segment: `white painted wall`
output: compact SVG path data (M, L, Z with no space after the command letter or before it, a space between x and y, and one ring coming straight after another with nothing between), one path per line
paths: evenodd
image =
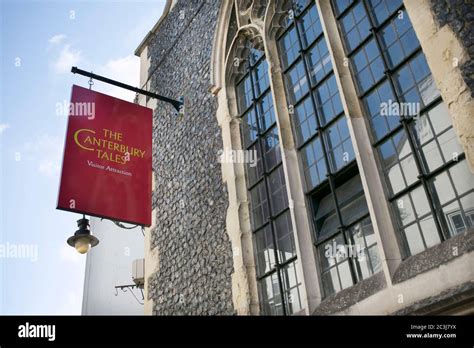
M82 315L144 315L144 307L137 302L128 289L126 293L119 289L116 297L115 286L133 284L132 275L132 262L136 259L144 258L144 239L140 227L130 230L121 229L110 221L91 217L90 222L92 234L99 238L100 242L97 246L91 249L87 255L82 310ZM135 288L133 291L140 301L143 303L140 290Z

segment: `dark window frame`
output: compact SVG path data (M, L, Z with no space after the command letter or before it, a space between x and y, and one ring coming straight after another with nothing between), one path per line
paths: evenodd
M319 106L315 96L316 91L331 78L335 78L333 63L331 57L331 68L316 84L311 77L308 56L315 45L319 44L322 40L326 40L326 45L329 46L323 31L306 47L303 42L299 20L315 5L314 1L309 1L299 13L293 6L293 18L277 36L276 40L280 57L287 52L282 52L280 42L291 30L295 30L299 45L299 55L288 66L283 68L282 71L283 77L298 64L303 64L308 85L308 89L293 106L295 110L310 97L313 109L317 127L306 140L300 143L294 119L291 123L296 142L296 147L298 151L300 166L303 170L303 177L306 178L306 166L302 158L302 150L313 141L319 137L322 146L324 162L326 166L326 179L322 180L314 187L308 189L306 179L304 183L306 199L311 209L312 215L311 224L315 240L314 245L318 251L325 242L341 234L346 245L354 245L354 241L349 232L352 227L370 217L370 211L344 227L341 211L343 207L338 201L336 194L337 187L336 183L341 181L344 183L350 181L343 179L347 173L359 175L359 172L355 157L338 170L334 170L331 162L330 153L333 149L328 147L328 130L346 116L344 109L323 125L321 122ZM329 188L329 193L332 197L335 211L339 223L339 227L323 238L319 238L314 221L316 214L312 201L318 193ZM359 262L349 259L349 266L353 286L363 278ZM317 262L321 265L318 252ZM331 295L323 292L324 297ZM341 98L341 93L338 88L339 98ZM322 268L320 274L323 275Z
M275 221L286 214L289 214L290 210L289 204L280 211L275 214L272 213L272 196L270 188L270 176L283 168L283 163L281 158L277 164L268 169L265 162L264 141L265 137L278 128L276 119L262 132L260 121L261 114L260 106L262 101L271 91L271 81L264 91L260 91L260 96L255 94L254 68L260 65L266 58L264 53L254 62L249 60L246 71L234 84L237 93L237 87L242 81L250 76L251 92L252 90L250 105L244 110L239 110L238 118L243 119L248 112L254 110L256 117L257 135L255 140L246 145L243 134L241 134L243 149L248 151L255 146L260 151L263 171L260 178L251 184L246 179L247 192L249 193L259 185L263 183L265 187L265 191L269 214L268 219L258 226L251 226L254 239L254 248L256 249L255 235L266 228L270 228L272 239L275 263L272 269L261 274L257 274L257 283L264 282L268 277L271 281L274 274L276 274L278 280L279 292L279 298L283 315L287 315L290 304L285 297L286 293L295 287L298 288L298 293L300 293L301 279L297 279L297 284L292 288L284 285L285 277L282 270L290 267L292 263L297 264L297 253L280 263L278 238L275 225ZM281 141L280 135L278 131L278 147L280 147ZM294 227L291 225L291 233L294 234ZM259 285L259 291L262 291L263 285ZM287 192L287 183L285 183L285 192ZM243 129L241 125L240 131L243 133ZM247 167L246 169L246 175L248 179ZM253 254L257 257L256 250ZM275 107L273 103L274 113ZM270 82L270 75L268 79Z
M384 76L362 93L357 92L364 110L370 115L363 99L388 80L389 85L397 103L403 102L396 87L395 74L418 55L423 53L421 45L410 53L392 68L381 38L381 31L403 11L405 16L408 16L403 2L390 14L384 20L378 24L376 19L367 0L355 0L343 11L337 15L335 0L331 0L331 6L336 19L339 32L346 56L350 62L349 67L352 78L356 86L358 86L357 74L354 70L352 61L355 54L370 41L373 39L376 43L385 68ZM419 173L418 180L395 194L391 193L388 188L388 179L384 172L385 168L381 174L386 182L384 186L385 195L391 207L390 211L396 230L399 231L397 237L402 247L402 253L404 258L411 255L405 234L399 226L397 214L393 207L395 202L401 197L412 192L420 186L422 186L428 200L433 218L441 243L450 238L450 234L446 219L439 212L441 205L439 201L438 194L430 182L435 176L450 169L455 165L465 160L465 154L461 153L456 160L452 159L430 172L420 146L414 130L414 124L417 118L412 116L404 116L399 119L400 125L389 131L379 139L375 139L374 131L372 125L368 124L369 135L378 163L384 164L378 152L378 147L401 130L408 138L408 143ZM343 38L344 29L341 24L341 19L359 3L363 5L371 26L370 34L351 51ZM427 114L443 102L439 94L434 100L420 108L419 115ZM455 199L459 200L470 193L468 192ZM423 233L420 233L423 243L426 245ZM419 224L421 219L416 218L414 223ZM364 117L366 124L371 121ZM446 132L453 127L451 123L451 128L446 128ZM433 135L436 140L438 135Z

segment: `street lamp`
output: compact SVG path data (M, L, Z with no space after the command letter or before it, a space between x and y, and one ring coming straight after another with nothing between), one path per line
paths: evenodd
M83 215L83 218L78 220L77 222L79 229L75 233L75 234L67 239L67 243L72 247L74 247L80 254L84 254L88 252L91 247L95 247L99 242L97 238L92 235L89 229L89 220L85 218L85 215Z

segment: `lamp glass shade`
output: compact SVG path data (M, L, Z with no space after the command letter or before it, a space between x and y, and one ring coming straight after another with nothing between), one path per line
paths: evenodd
M89 236L85 236L77 239L75 243L75 248L80 254L84 254L86 253L90 250L91 246L90 240Z

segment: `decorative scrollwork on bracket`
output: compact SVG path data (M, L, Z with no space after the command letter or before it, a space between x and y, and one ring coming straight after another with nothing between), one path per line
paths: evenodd
M133 284L129 284L131 285L125 285L115 286L115 296L118 296L118 289L122 290L122 292L126 292L130 291L130 292L135 299L140 305L144 305L144 298L143 287L139 285ZM139 299L135 294L133 290L135 289L137 289L140 291L141 295L141 302Z

